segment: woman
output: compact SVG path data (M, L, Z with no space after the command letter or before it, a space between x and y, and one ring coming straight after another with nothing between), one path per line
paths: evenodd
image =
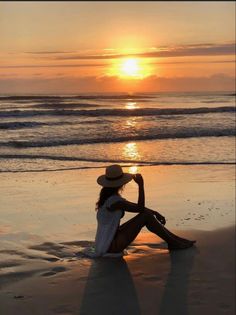
M158 212L145 207L145 202L144 183L141 174L132 175L128 173L124 173L120 165L111 165L106 168L105 175L98 176L97 183L103 187L101 190L99 199L96 205L98 226L95 241L95 251L97 256L102 256L107 254L122 253L125 248L134 240L144 226L146 226L148 230L155 234L167 242L169 250L185 249L191 247L196 242L181 238L167 230L164 226L166 222L164 217ZM133 203L128 201L120 196L119 192L123 189L124 185L131 181L132 179L138 184L139 194L138 199L138 203ZM120 224L120 219L124 216L124 211L138 213L138 214L128 221L121 225Z

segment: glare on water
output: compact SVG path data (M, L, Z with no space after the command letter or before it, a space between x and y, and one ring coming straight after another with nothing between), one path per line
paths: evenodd
M123 155L126 159L135 160L139 160L140 158L140 156L138 146L136 142L130 142L126 144L125 144L123 148Z

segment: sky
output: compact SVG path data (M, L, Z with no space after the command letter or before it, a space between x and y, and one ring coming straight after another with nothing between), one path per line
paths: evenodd
M76 1L46 2L40 1L30 2L19 1L0 2L0 93L20 94L25 93L56 94L102 92L147 92L170 91L234 91L235 79L235 1L207 1L203 2L191 1L184 2L146 1L95 1Z

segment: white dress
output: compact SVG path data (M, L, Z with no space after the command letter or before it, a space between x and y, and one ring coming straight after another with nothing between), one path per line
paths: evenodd
M123 215L123 211L121 210L109 211L108 208L113 204L118 201L125 200L125 199L118 195L114 194L108 198L102 206L98 209L97 216L97 230L95 240L95 253L96 257L103 256L119 256L123 255L123 252L114 254L107 253L115 234L120 224L120 220Z

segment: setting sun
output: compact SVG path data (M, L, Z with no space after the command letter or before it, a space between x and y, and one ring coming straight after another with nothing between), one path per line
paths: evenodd
M123 58L125 59L120 59L115 61L110 69L109 74L112 75L125 79L142 79L150 75L150 67L147 63L147 60L144 60L144 58Z
M128 76L138 76L140 72L140 67L137 60L135 59L127 59L122 62L120 72L121 70L121 74Z

